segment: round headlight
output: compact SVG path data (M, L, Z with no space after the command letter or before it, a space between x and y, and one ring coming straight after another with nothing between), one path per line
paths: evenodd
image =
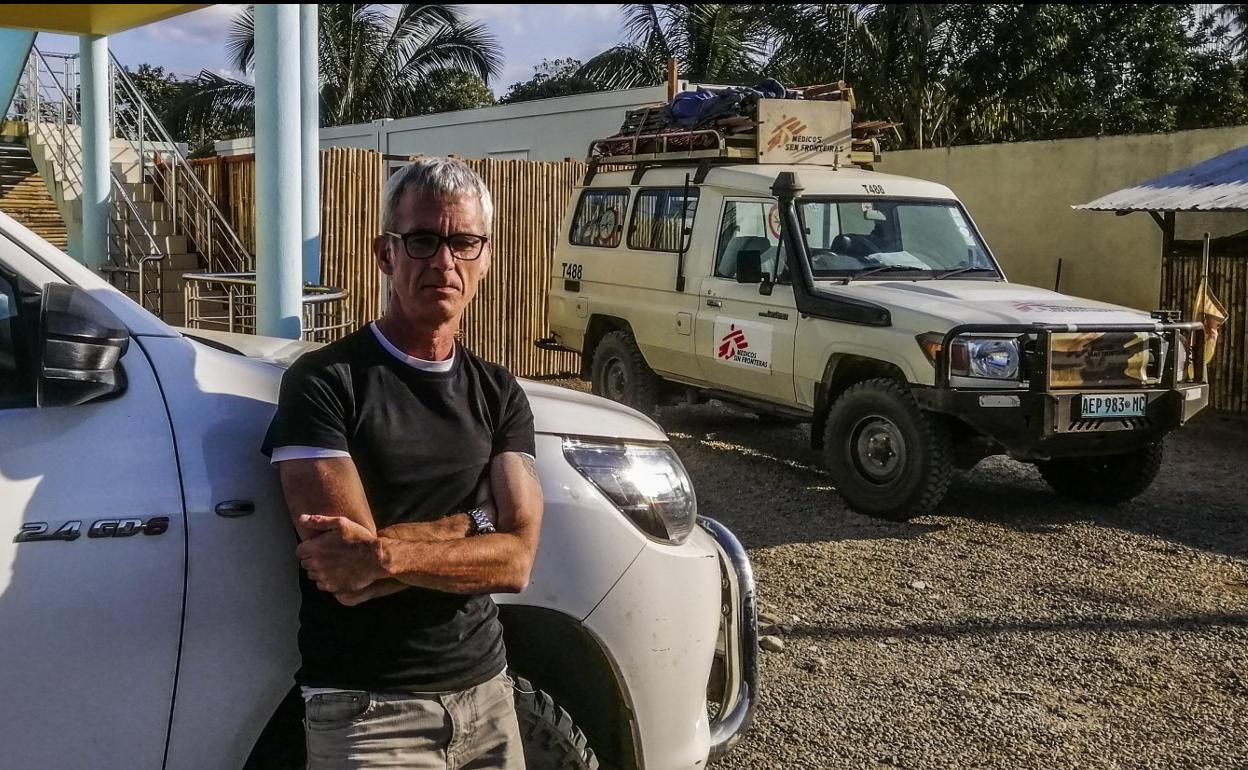
M992 379L1017 380L1020 372L1020 347L1017 339L986 338L972 338L957 339L953 344L951 373L960 376Z

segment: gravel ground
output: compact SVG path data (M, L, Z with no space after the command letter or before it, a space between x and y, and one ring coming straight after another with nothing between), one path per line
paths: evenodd
M939 514L894 524L847 511L810 447L808 427L783 427L714 404L663 408L658 415L694 479L701 512L729 525L751 552L762 608L778 617L783 651L761 653L762 694L751 731L717 768L814 767L839 768L1248 768L1248 484L1248 426L1205 414L1169 439L1163 475L1145 495L1118 509L1071 503L1054 496L1032 467L996 457L959 476Z

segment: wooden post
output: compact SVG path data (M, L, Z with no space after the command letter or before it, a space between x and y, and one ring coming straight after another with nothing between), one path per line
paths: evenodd
M1176 226L1176 215L1174 211L1165 211L1162 217L1161 223L1163 239L1162 247L1163 265L1163 275L1166 268L1167 263L1173 260L1174 256L1173 252ZM1163 303L1164 297L1159 299L1159 309Z
M678 69L678 60L674 57L668 59L667 64L667 97L669 102L675 97L679 90Z

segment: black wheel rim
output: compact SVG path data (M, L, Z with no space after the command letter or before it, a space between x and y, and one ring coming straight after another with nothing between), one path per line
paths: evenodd
M899 427L886 417L879 415L870 415L860 419L855 425L850 435L849 451L856 469L865 480L878 485L887 484L897 479L905 469L908 457L905 439Z
M612 400L622 403L626 401L627 391L627 372L621 359L612 356L606 363L603 373L603 395Z

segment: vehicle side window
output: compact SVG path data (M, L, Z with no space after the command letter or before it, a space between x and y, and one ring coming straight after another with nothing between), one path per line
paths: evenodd
M572 224L569 240L572 245L611 248L617 247L621 240L623 225L629 194L627 189L612 189L608 190L586 190L582 192Z
M686 227L692 227L698 203L698 189L689 189L687 200L684 187L661 189L642 189L637 196L630 224L628 244L629 248L640 250L678 252L682 244L681 224L683 219Z
M18 283L0 271L0 409L34 406L34 383L33 358L30 354L31 342L26 314L22 312L22 296L18 289ZM28 310L33 311L35 306L27 304Z
M761 269L775 280L785 282L789 280L783 246L779 236L780 222L776 202L769 200L731 201L725 202L719 233L717 255L714 276L721 278L736 280L738 256L745 251L758 251L761 257Z

